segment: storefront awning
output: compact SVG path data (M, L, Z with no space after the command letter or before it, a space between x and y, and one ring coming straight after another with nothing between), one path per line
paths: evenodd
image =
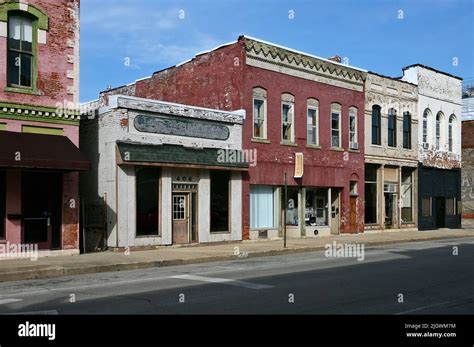
M75 145L66 136L36 134L4 131L0 131L0 167L5 168L38 169L69 171L80 171L91 169L91 164Z
M200 149L168 144L158 145L148 145L125 142L117 142L118 154L118 164L141 165L173 166L182 167L195 167L200 168L238 170L244 171L248 170L249 164L245 160L245 154L241 151L224 150L215 148L204 148Z

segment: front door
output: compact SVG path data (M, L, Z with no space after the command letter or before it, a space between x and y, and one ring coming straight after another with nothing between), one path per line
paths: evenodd
M358 228L357 227L357 196L350 196L350 217L349 222L350 232L353 233L357 233Z
M189 194L173 194L172 198L173 208L172 212L173 224L173 244L185 244L190 243L190 203Z
M435 219L436 217L436 228L444 228L445 226L445 217L446 213L445 206L445 198L441 197L436 197L435 200L436 208L435 212L436 214Z
M386 228L392 228L394 223L394 212L394 194L389 193L385 193L385 224Z
M340 194L339 190L333 189L332 188L331 195L331 234L334 235L338 235L340 232L340 201L339 196L340 198Z
M59 249L61 241L60 237L61 233L62 179L62 174L56 173L32 172L24 172L22 176L22 208L23 230L23 243L28 244L38 244L38 249Z

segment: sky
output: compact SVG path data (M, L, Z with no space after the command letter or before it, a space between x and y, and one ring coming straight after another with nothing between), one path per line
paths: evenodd
M81 102L97 99L98 93L110 86L115 87L130 83L158 71L194 57L196 53L212 49L222 44L234 41L241 35L247 35L322 57L341 56L352 66L394 77L402 76L402 67L417 63L430 66L466 79L474 79L474 0L81 0Z

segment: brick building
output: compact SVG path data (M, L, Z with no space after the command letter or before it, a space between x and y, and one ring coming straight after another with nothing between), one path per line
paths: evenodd
M274 237L282 234L284 219L290 236L311 236L344 233L359 233L364 231L364 85L366 71L259 40L241 36L237 41L198 55L190 61L155 73L151 76L126 86L103 92L100 98L106 98L110 95L121 94L230 111L245 109L247 116L243 125L243 149L257 151L257 165L243 175L242 198L242 210L243 238ZM288 177L288 201L283 201L284 174ZM285 204L288 212L284 216Z
M79 219L78 170L88 169L89 163L79 151L79 115L69 111L79 100L79 0L22 0L18 1L0 1L0 93L0 243L23 244L36 244L40 249L57 250L63 253L79 253Z
M464 120L462 123L462 197L461 195L463 206L462 217L468 219L474 219L474 120Z

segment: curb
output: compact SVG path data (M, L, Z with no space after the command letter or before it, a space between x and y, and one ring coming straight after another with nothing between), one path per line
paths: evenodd
M236 260L240 260L236 255L224 255L222 256L209 256L197 258L185 259L176 259L155 261L115 264L69 267L59 267L36 270L26 270L6 272L0 274L0 282L4 282L28 280L54 278L66 276L90 274L98 273L133 270L171 266L205 263L221 261ZM265 250L265 251L250 252L246 258L256 258L270 256L305 253L325 250L325 246L313 246L309 247L280 249ZM439 240L472 237L467 235L450 235L448 236L440 236L428 238L415 238L400 240L390 240L369 242L365 244L368 247L384 245Z

